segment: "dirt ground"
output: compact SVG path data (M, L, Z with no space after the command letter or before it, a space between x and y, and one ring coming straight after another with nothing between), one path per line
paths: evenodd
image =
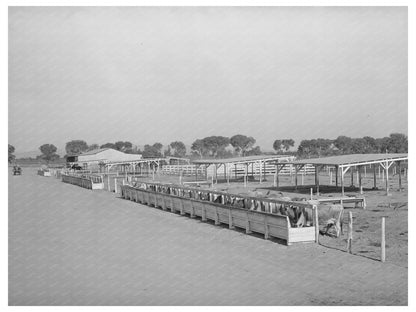
M25 169L22 176L9 176L9 305L406 305L408 281L407 256L407 206L396 207L396 203L407 202L407 192L394 194L390 198L382 195L382 190L367 195L368 210L354 209L354 256L340 250L346 249L343 239L320 238L322 243L333 248L312 244L296 244L288 247L279 243L226 228L146 206L119 198L116 194L105 191L92 191L64 183L56 178L36 176L36 169ZM387 217L387 263L377 262L377 225L382 215ZM250 182L250 188L263 192L267 190L267 183ZM241 184L231 183L230 191L241 192ZM213 186L219 190L227 184ZM399 242L403 243L402 247L395 247Z
M367 205L365 210L361 208L355 208L353 204L346 204L343 220L343 234L338 238L320 235L320 244L327 247L347 251L348 225L348 214L351 210L353 217L353 235L352 254L379 261L381 256L381 218L386 217L386 261L408 268L408 189L407 179L402 176L402 190L399 192L399 175L389 176L390 196L386 195L385 181L377 174L376 183L378 189L374 190L373 173L367 171L367 175L362 177L362 181L364 194L360 194L355 174L353 177L355 186L350 188L351 180L349 173L346 174L345 179L347 186L345 190L345 196L365 197ZM310 199L310 190L312 186L314 194L312 198L317 199L314 183L314 175L304 176L304 186L301 185L301 176L298 177L298 191L294 189L294 177L286 176L279 177L279 188L273 187L273 176L267 176L260 185L257 175L254 179L250 178L246 188L242 180L228 183L224 180L218 180L218 183L213 185L211 189L225 191L236 194L255 194L280 193L291 198L305 198ZM320 197L341 197L341 191L335 189L335 181L330 185L328 173L320 172ZM155 181L178 183L178 177L170 176L156 176ZM185 177L183 181L192 181L194 177ZM153 181L153 177L143 178L143 180Z

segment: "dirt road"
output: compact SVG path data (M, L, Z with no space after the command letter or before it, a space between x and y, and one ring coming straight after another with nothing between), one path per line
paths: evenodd
M36 171L27 169L22 176L9 176L9 305L407 305L407 269L390 263L382 263L313 244L286 246L228 229L117 198L114 194L104 191L92 191L64 183L54 178L37 176Z

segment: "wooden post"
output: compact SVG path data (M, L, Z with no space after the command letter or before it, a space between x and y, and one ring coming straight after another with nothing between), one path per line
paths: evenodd
M316 185L316 193L318 197L319 195L319 168L320 170L319 166L316 166L315 169Z
M295 165L295 190L297 190L298 186L298 178L297 180L298 176L298 167L299 166Z
M351 166L350 168L351 174L351 187L355 186L354 185L354 167Z
M341 184L342 196L343 198L345 194L344 185L344 170L342 166L341 168Z
M398 161L397 166L398 166L399 176L399 190L401 193L402 189L402 184L401 169L401 163L402 162Z
M262 182L262 161L259 161L259 179L261 185Z
M332 185L332 171L333 170L329 169L329 185Z
M374 164L373 177L374 184L373 188L376 189L377 184L376 181L376 168Z
M336 187L338 190L338 175L339 167L337 166L335 166L335 179Z
M348 234L347 249L348 253L352 254L352 242L353 238L352 234L353 228L353 222L352 213L350 210L349 215Z
M313 200L313 188L310 188L310 199Z
M246 234L251 234L252 232L250 228L250 225L249 214L247 211L246 216Z
M235 174L235 179L237 179L237 164L234 164Z
M274 178L274 187L278 187L278 166L276 163L276 170Z
M214 175L215 173L215 184L218 184L217 173L217 164L214 164L215 168Z
M232 210L230 209L228 210L229 216L229 229L235 229L234 224L233 226L232 214Z
M319 243L319 223L318 208L317 206L313 206L313 217L315 229L315 242L318 243Z
M301 183L302 187L304 184L304 175L305 177L304 172L302 172L301 177Z
M114 192L117 193L117 179L114 179Z
M366 173L367 169L366 171L366 166L364 166L364 176L366 179L367 175L367 171Z
M385 170L383 170L382 173L382 181L384 182L385 181L384 174Z
M381 234L381 262L385 262L386 257L385 242L385 217L382 217Z
M388 161L386 161L385 166L386 170L385 168L386 174L386 194L389 195L389 166Z
M223 164L224 168L224 181L227 180L227 172L226 163Z
M358 174L359 186L361 196L363 194L362 179L361 166L359 166L358 169Z
M379 164L378 168L378 172L379 180L381 177L381 168L379 167L381 167Z
M110 181L110 177L108 173L107 178L108 191L111 191Z

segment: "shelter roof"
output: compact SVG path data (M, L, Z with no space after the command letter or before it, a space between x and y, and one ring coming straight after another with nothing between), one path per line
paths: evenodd
M192 163L197 164L204 164L209 165L214 164L235 163L249 163L259 161L269 161L276 160L289 159L293 158L293 156L287 155L252 155L254 156L238 157L231 158L217 159L205 159L193 160Z
M366 164L375 163L379 163L387 160L390 161L403 160L408 159L408 153L389 153L387 154L354 154L334 156L319 158L307 159L297 160L290 163L297 164L327 165L341 166L354 165Z

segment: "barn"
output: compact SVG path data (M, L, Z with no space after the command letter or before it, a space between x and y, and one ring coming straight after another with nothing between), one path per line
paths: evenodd
M123 162L136 161L142 159L142 155L138 154L127 154L117 150L110 148L102 148L93 150L77 155L71 155L67 157L67 164L71 166L77 164L85 169L91 170L95 170L99 169L99 163L119 162Z

